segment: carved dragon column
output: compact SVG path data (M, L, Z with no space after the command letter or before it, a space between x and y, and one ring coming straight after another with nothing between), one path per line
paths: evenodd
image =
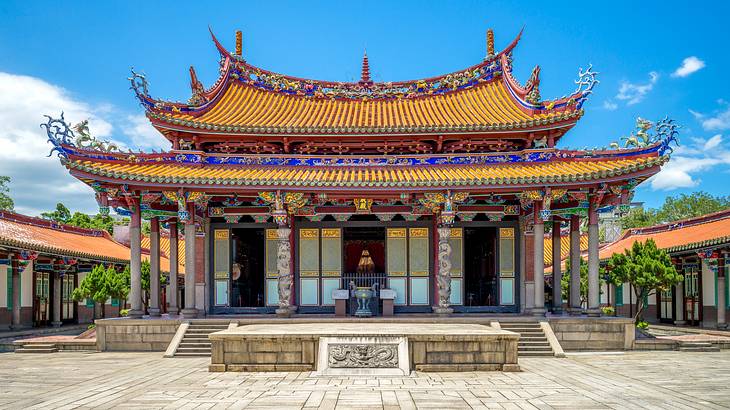
M599 266L599 237L598 214L598 208L600 204L600 195L592 194L589 200L589 204L588 217L589 221L588 232L588 304L586 312L589 316L600 316L601 312L600 307L600 289Z
M449 241L451 229L448 225L443 225L438 228L438 260L437 283L438 305L433 308L434 312L440 315L447 315L453 313L453 309L450 307L451 291L451 278L450 273L452 265L451 260L451 254L452 250Z
M288 216L284 207L284 203L281 193L277 191L274 203L274 208L272 214L274 221L278 224L277 235L277 261L278 283L278 307L276 311L277 316L282 317L289 317L292 311L291 298L292 283L291 262L291 242L290 242L292 230L288 225Z
M130 235L130 302L131 308L128 314L129 318L141 318L143 315L141 273L141 212L139 198L130 198L129 203L132 212L129 231Z

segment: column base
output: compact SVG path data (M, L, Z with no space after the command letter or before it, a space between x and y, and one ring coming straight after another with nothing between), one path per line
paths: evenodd
M194 308L184 308L186 309L182 309L181 313L184 318L197 318L198 314L198 309Z
M180 311L178 307L168 307L168 314L171 315L178 315Z
M138 310L130 309L128 313L127 317L134 319L138 319L143 317L143 313L144 313L142 310Z
M718 322L717 327L720 330L724 330L728 329L728 324L726 323L719 323Z
M158 308L148 308L148 313L150 317L160 317L161 315L161 310Z
M293 312L290 307L285 307L287 308L277 308L275 311L277 317L283 318L287 318L291 316Z
M586 314L591 317L597 317L601 316L602 312L600 308L592 308L586 310Z
M436 306L432 308L434 313L441 316L447 316L452 314L453 313L453 309L449 307L444 307Z
M686 321L684 320L675 320L673 325L680 326L686 325Z
M547 311L543 308L533 308L530 312L531 315L534 316L545 316L546 312Z
M51 323L52 327L61 327L62 323L63 322L58 321L54 321L52 322Z

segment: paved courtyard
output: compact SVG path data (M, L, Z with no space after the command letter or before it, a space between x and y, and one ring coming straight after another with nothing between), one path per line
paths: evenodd
M0 354L0 408L277 408L364 408L371 409L456 408L539 409L556 408L588 409L595 408L700 408L707 409L730 408L730 350L717 353L661 352L632 352L624 354L579 354L564 359L544 358L527 358L519 360L524 372L514 373L488 372L466 373L420 373L407 377L352 378L344 377L314 377L307 373L209 373L206 369L208 358L185 358L163 359L160 353L112 353Z

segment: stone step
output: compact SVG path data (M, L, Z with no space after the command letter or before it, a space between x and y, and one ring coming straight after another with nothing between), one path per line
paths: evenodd
M36 346L32 347L28 346L23 346L25 347L17 348L15 349L15 353L53 353L58 352L58 350L55 346L49 347L38 347Z
M517 328L507 328L503 327L502 330L505 330L519 333L524 332L542 332L542 328L521 328L523 327Z
M518 357L550 357L554 356L552 351L538 351L540 352L534 351L526 352L518 351Z
M205 353L210 354L211 350L208 346L208 348L194 347L187 347L179 346L177 350L176 355L182 353Z
M544 346L536 345L538 346L518 346L518 351L534 351L547 350L552 352L552 348L548 345L546 346L542 345Z
M719 346L714 345L708 342L686 342L680 344L679 351L700 352L719 352L720 350Z
M524 336L526 335L520 335L520 340L530 341L534 341L547 340L546 335L545 337L542 333L541 335L530 335Z
M545 340L520 340L517 344L521 346L524 345L543 345L550 346L545 337Z
M209 329L224 330L228 328L227 324L222 326L216 325L190 325L189 324L188 329Z
M209 357L211 356L210 352L204 353L198 353L180 352L176 352L174 357Z
M178 348L205 348L210 349L211 347L211 343L197 342L189 342L183 341L179 344Z
M209 333L216 332L228 329L226 328L221 329L211 328L190 328L190 326L187 330L187 333Z

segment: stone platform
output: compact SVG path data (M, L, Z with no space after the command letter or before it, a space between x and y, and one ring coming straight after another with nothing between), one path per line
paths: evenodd
M234 371L316 371L321 374L372 374L382 370L387 374L406 374L412 370L421 371L483 371L488 370L519 371L517 352L519 334L476 324L408 323L380 323L326 322L320 323L261 324L246 325L214 333L209 336L212 344L212 355L209 370L213 372Z

